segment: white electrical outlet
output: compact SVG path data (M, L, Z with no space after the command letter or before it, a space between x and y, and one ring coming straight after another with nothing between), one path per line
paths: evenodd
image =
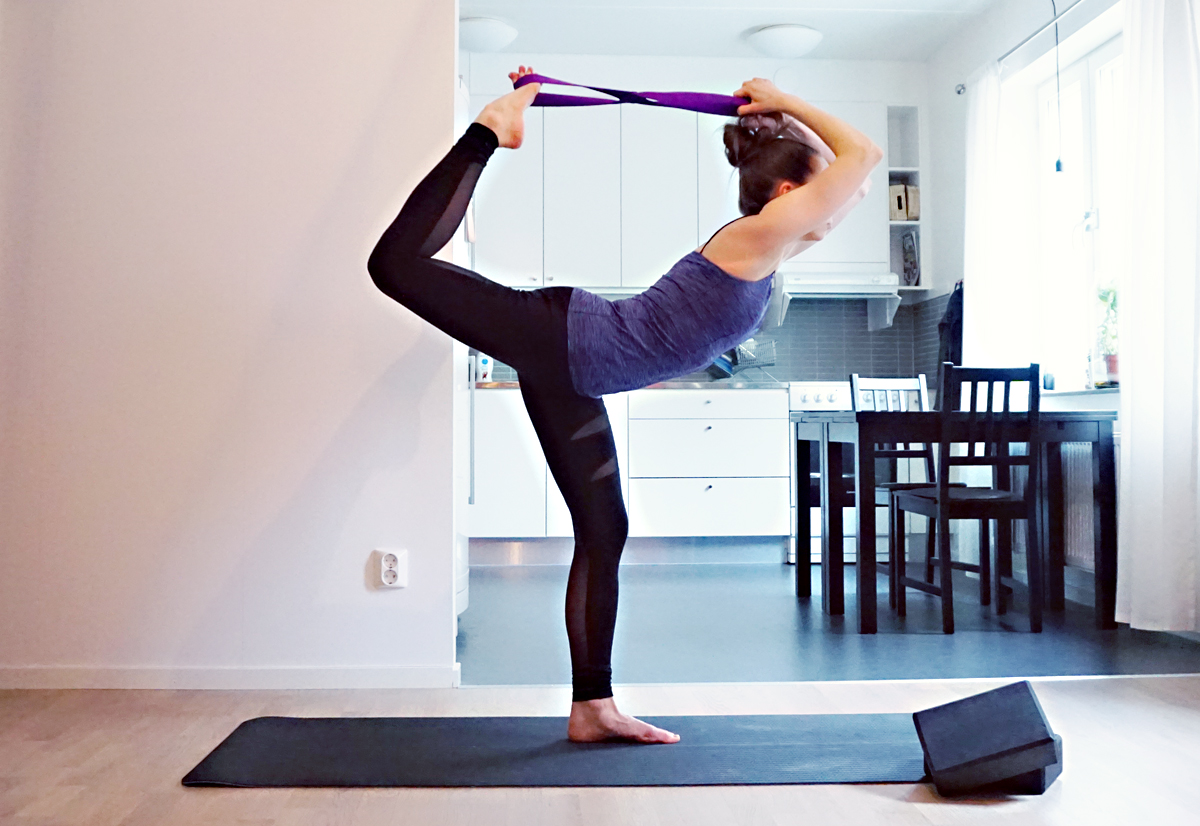
M408 581L408 562L407 549L380 549L373 552L373 561L374 583L376 587L387 588L400 588L407 587Z

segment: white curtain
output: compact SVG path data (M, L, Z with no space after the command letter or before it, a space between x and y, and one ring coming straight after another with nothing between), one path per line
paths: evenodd
M1001 177L998 140L1001 103L1001 89L998 63L989 63L974 73L966 82L967 110L964 236L964 275L963 364L975 366L996 366L994 352L1002 314L993 313L988 310L1001 291L1002 276L997 272L999 255L996 225L1000 211L995 194L1000 191Z
M964 235L964 323L963 360L966 365L981 367L1015 367L1037 361L1037 311L1031 311L1030 299L1036 292L1037 187L1031 153L1035 147L1035 112L1029 109L1029 90L1006 88L1001 81L999 65L992 61L975 72L967 81L967 114Z
M1119 293L1121 380L1121 468L1117 618L1138 628L1164 630L1199 630L1200 568L1200 320L1200 248L1196 239L1200 232L1200 0L1125 0L1125 56L1129 130L1127 194L1129 209L1130 252Z

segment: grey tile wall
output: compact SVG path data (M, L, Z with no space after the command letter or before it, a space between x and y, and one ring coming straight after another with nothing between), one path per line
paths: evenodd
M502 382L511 381L517 381L517 373L513 368L501 362L496 361L493 368L492 381Z
M936 383L938 340L937 324L944 312L948 296L943 296L923 303L899 306L891 327L875 332L867 331L867 300L823 299L796 299L792 301L783 325L771 334L776 344L776 366L744 370L737 375L746 380L809 381L818 380L846 381L851 372L866 376L911 376L924 371L931 386ZM492 376L494 381L516 381L516 372L510 367L497 361ZM706 374L697 374L697 378L707 378Z
M929 387L937 388L939 341L938 324L945 312L950 295L947 294L912 306L914 313L914 372L926 374Z
M891 327L875 332L867 331L867 302L863 300L821 299L795 299L790 304L784 324L770 335L776 341L777 361L776 366L746 372L748 379L764 372L781 381L830 380L845 381L852 372L867 376L895 376L912 375L914 364L912 307L902 306L898 309Z

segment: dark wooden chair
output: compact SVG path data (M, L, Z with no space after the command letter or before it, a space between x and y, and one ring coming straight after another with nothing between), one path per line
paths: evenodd
M894 479L896 462L900 459L916 459L924 462L925 481L913 482L882 482L875 486L875 505L889 507L888 534L888 563L878 566L889 576L889 605L895 609L897 605L897 578L891 573L895 570L904 571L905 559L897 556L898 538L904 531L903 519L897 520L897 512L892 494L897 491L922 489L936 486L936 472L932 445L928 443L905 443L876 446L876 458L889 460L893 469L891 475ZM910 378L864 378L857 374L850 374L852 407L853 411L898 412L916 411L923 412L931 411L925 374ZM935 556L933 520L927 535L927 561ZM926 577L932 583L932 574Z
M1038 536L1039 387L1039 365L1013 369L961 368L948 363L942 365L939 423L939 462L941 466L937 487L894 493L899 522L907 511L924 515L936 522L938 585L907 577L905 572L890 571L896 580L897 611L904 614L906 588L911 587L941 598L944 633L954 632L952 571L957 568L980 572L982 597L993 587L998 611L1003 611L1005 590L1002 559L993 567L988 532L990 521L1026 520L1030 630L1038 633L1042 627L1043 578ZM953 561L950 552L949 520L954 519L981 520L979 565ZM992 468L992 487L954 487L949 484L950 468L957 466L984 466ZM1012 386L1016 383L1027 384L1026 410L1014 410ZM1023 492L1013 491L1013 468L1026 466L1028 473ZM898 537L898 553L903 554L903 532ZM956 445L966 446L959 456L951 448Z

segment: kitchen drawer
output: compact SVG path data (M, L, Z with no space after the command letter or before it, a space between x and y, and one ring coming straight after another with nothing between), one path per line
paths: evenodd
M780 419L786 421L789 415L787 389L702 390L682 389L646 389L630 393L630 419L652 419L695 418L709 419L726 418L751 419Z
M789 480L785 478L631 479L628 509L631 536L785 536L790 534Z
M789 424L786 419L638 419L629 421L629 472L631 477L788 477L790 473L790 452ZM739 391L722 391L732 395Z

